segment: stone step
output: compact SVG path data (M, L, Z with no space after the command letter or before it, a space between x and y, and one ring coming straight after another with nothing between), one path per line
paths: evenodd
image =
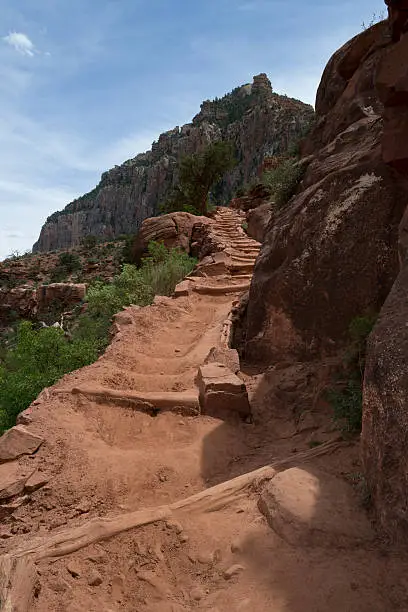
M215 286L205 285L196 285L193 287L193 291L202 295L225 295L233 293L241 293L247 291L250 287L250 282L233 285L233 284Z

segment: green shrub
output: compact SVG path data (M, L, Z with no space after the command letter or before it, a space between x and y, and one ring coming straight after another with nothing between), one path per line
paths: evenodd
M92 235L89 235L84 237L81 241L81 245L86 249L94 249L97 244L98 240L96 236Z
M346 433L356 433L361 431L362 419L362 388L360 379L349 379L346 385L342 388L338 390L332 388L328 392L327 397L333 408L334 414L334 420L338 425L340 430Z
M349 344L346 352L345 365L345 371L339 380L338 386L328 390L327 397L333 408L334 412L334 420L342 431L346 433L357 433L361 431L362 419L362 389L365 365L367 341L377 319L377 315L366 315L353 318L349 326Z
M122 272L109 285L99 281L95 282L89 287L87 295L87 311L76 318L66 335L61 329L53 328L34 329L32 323L24 322L19 325L14 346L0 346L0 432L14 425L17 414L28 407L44 387L52 385L63 375L93 362L108 343L110 325L112 316L126 306L133 304L145 306L151 303L155 294L169 295L180 280L193 269L196 262L186 254L175 249L169 250L161 243L149 243L149 256L143 260L140 268L130 265L124 265Z
M263 184L269 189L271 194L274 198L275 205L280 208L287 204L296 191L305 171L305 165L296 163L293 159L286 159L275 168L264 172L262 178Z
M31 322L23 322L19 325L15 347L7 352L0 370L0 430L2 431L14 425L17 414L28 407L32 401L36 398L43 388L54 384L62 375L91 363L97 358L97 351L92 340L78 340L71 342L67 341L62 330L57 328L47 328L35 330Z
M63 268L69 273L76 271L81 269L81 261L78 255L73 253L68 252L64 252L59 255L57 267Z
M167 249L163 243L151 242L148 246L149 257L142 260L142 265L140 271L146 284L152 288L154 294L161 295L171 295L176 284L193 270L197 262L195 259L190 257L185 253L177 249Z
M81 261L78 255L73 253L68 252L64 252L59 255L57 264L51 274L50 277L51 282L61 282L65 280L71 274L76 271L80 270L82 266Z

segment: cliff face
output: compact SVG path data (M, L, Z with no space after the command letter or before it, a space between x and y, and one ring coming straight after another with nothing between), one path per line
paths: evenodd
M342 341L353 318L370 312L379 312L398 274L398 227L408 200L408 184L395 170L384 162L382 152L384 107L376 88L376 73L391 44L388 23L382 22L351 40L332 57L325 70L317 95L316 108L317 122L303 149L304 162L309 164L297 195L282 209L275 210L266 232L264 244L257 262L250 292L246 326L246 356L251 359L272 363L277 360L318 356L329 352Z
M368 344L364 385L362 447L365 472L376 514L382 529L399 543L408 543L408 457L407 453L408 435L408 416L407 405L408 383L408 262L408 215L406 210L399 229L399 255L401 271L386 301ZM397 169L408 182L408 68L406 60L408 56L408 13L390 2L390 22L393 41L381 61L377 75L377 87L385 107L382 152L384 161ZM408 193L404 200L404 206L408 205Z
M204 102L199 113L191 123L162 134L147 153L141 154L103 174L100 183L94 190L71 203L63 211L52 214L43 227L38 242L33 246L33 251L45 251L76 246L86 234L109 238L136 232L144 219L157 214L160 204L177 181L176 167L180 157L199 151L210 143L223 139L235 142L239 164L226 178L217 190L216 196L219 203L228 201L236 188L254 177L264 157L284 150L303 133L313 118L313 109L299 101L275 94L266 75L262 74L254 78L253 84L240 87L223 98Z

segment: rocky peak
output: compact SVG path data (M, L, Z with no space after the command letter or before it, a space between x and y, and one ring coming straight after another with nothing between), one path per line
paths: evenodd
M273 92L272 85L266 73L262 73L253 77L252 94L261 96L269 98Z

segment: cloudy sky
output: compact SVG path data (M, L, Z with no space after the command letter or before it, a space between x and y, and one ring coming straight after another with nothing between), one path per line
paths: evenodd
M222 95L236 86L251 81L254 74L267 71L275 91L313 103L322 71L331 54L348 39L361 30L361 25L383 10L383 0L291 0L69 0L0 0L0 259L15 250L24 251L32 246L46 217L97 184L101 172L147 149L160 132L190 121L204 99Z

